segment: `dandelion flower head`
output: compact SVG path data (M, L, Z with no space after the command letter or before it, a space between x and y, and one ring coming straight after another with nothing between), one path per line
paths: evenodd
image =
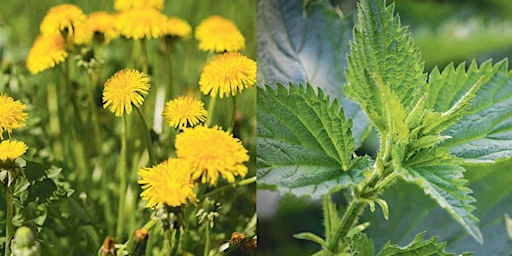
M164 0L115 0L114 3L114 9L118 11L122 11L144 7L151 7L160 10L162 10L164 5Z
M239 51L245 48L245 38L232 21L220 16L212 16L202 21L197 27L195 34L196 39L199 41L199 50L221 52L228 51L228 52L235 51Z
M132 104L137 107L141 106L144 100L143 96L147 94L150 88L149 79L144 73L133 69L126 69L119 71L107 80L103 92L104 109L109 108L111 112L115 113L116 116L122 116L125 110L129 114L132 110Z
M83 12L78 6L70 4L62 4L51 8L43 19L40 25L41 34L46 34L63 33L68 35L73 36L75 28L85 21L87 16Z
M168 102L167 102L162 115L170 127L182 129L188 126L192 127L206 120L207 112L204 108L204 103L191 97L187 96L182 96Z
M231 134L223 131L217 126L210 128L203 126L197 126L193 128L187 128L181 133L177 135L175 143L177 157L189 162L192 168L192 178L195 180L200 178L202 183L209 183L216 186L220 174L230 183L235 182L235 176L239 176L244 177L248 170L244 163L249 160L248 152L244 147L239 139L234 138Z
M163 35L166 35L179 38L184 38L189 36L192 30L191 26L185 21L179 18L175 17L168 17L163 29Z
M15 101L14 99L10 97L5 94L0 94L0 139L4 139L2 135L4 131L7 131L9 135L11 134L13 129L17 129L25 125L26 118L28 114L22 111L27 107L19 101Z
M240 92L245 88L253 87L256 82L256 62L248 58L237 52L230 52L218 55L212 61L205 66L200 78L199 83L201 91L205 94L210 94L210 96L215 97L218 93L221 98L231 95L235 95Z
M108 13L104 11L99 11L90 13L84 23L76 28L74 38L74 44L90 44L93 39L95 35L101 36L104 42L108 43L119 36L119 33L115 27L115 16Z
M142 168L138 170L138 175L141 177L138 183L142 185L143 192L140 195L143 199L147 201L146 207L150 208L155 206L159 207L164 204L172 207L176 207L187 203L188 202L196 203L197 199L194 190L194 185L191 177L190 166L185 162L179 159L173 158L169 158L169 159L151 168Z
M20 141L5 140L0 142L0 161L3 162L9 161L13 161L24 154L28 148L26 144L25 143Z
M66 44L64 39L61 34L57 33L42 35L38 36L34 42L28 54L26 61L26 66L31 74L36 74L40 72L53 67L62 62L67 58L68 54L66 50Z
M127 38L136 40L146 38L158 38L162 36L164 31L162 24L165 24L167 21L167 17L158 10L154 8L148 7L143 7L135 9L131 9L123 11L117 15L116 27L120 32L121 35Z

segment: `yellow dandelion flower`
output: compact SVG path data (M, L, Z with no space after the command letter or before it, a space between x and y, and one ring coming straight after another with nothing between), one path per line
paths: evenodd
M190 25L185 21L179 18L175 17L168 17L167 21L163 27L163 35L166 35L174 37L184 38L189 36L191 32L192 29Z
M162 115L170 127L182 129L188 126L187 125L192 127L206 120L207 111L204 108L204 103L191 97L187 96L182 96L168 102L167 102Z
M137 107L141 106L144 100L143 96L147 94L150 88L149 79L144 73L133 69L125 69L120 71L119 71L107 80L103 93L104 108L110 108L111 113L112 111L117 116L122 116L125 110L129 114L132 110L132 104Z
M34 42L28 54L26 61L26 66L29 71L33 74L35 74L45 70L53 67L62 62L67 58L68 54L66 50L66 44L64 38L58 33L53 33L55 34L40 35Z
M123 11L136 8L146 7L150 7L155 8L159 10L162 10L164 5L164 0L115 0L114 3L114 9L119 11Z
M7 131L9 135L11 134L13 129L16 129L25 126L25 121L28 114L22 111L27 107L19 101L15 101L14 99L10 97L5 94L0 94L0 139L3 139L2 132Z
M169 159L151 168L142 168L138 170L138 175L142 178L137 182L142 185L143 192L140 194L141 198L147 201L146 207L150 207L166 205L173 207L179 206L185 204L189 201L193 203L198 202L194 190L194 185L191 177L190 166L185 162L179 159L173 158L169 158Z
M247 173L248 169L243 163L249 160L248 152L239 140L228 133L223 131L217 126L210 128L203 126L195 126L197 127L185 129L182 133L177 135L175 143L177 157L186 160L191 166L193 171L191 176L194 180L200 178L202 183L208 183L216 185L220 173L229 183L235 182L235 176L239 176L244 177Z
M209 63L205 66L200 78L199 83L201 91L205 94L210 94L210 96L215 97L218 93L221 99L225 96L233 95L233 96L242 91L243 88L248 88L253 87L256 82L256 62L248 58L237 52L229 52L217 56Z
M245 48L245 38L233 22L220 16L211 16L200 23L196 29L195 36L199 41L199 50L221 52L228 51L228 52L241 50Z
M127 38L135 39L150 38L158 38L162 36L164 31L162 24L165 24L167 20L167 17L155 8L147 7L142 8L130 9L122 12L117 15L116 22L116 27L120 32L121 35Z
M50 9L44 18L40 25L41 34L46 34L63 33L72 36L76 27L86 20L86 16L83 12L78 6L70 4L61 4Z
M103 11L99 11L88 14L86 21L76 28L75 33L73 40L74 44L90 44L92 40L95 36L99 36L102 42L108 43L119 36L119 33L115 27L115 16Z
M13 161L24 154L28 148L26 144L25 143L20 141L5 140L0 142L0 161L3 162L9 161Z

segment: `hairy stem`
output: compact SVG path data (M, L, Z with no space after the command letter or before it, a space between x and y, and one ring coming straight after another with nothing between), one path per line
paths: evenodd
M334 249L338 246L339 240L344 238L357 221L358 217L362 213L366 203L355 199L350 202L350 203L343 216L340 224L335 231L332 241L328 241L328 248L327 248L329 252L334 252Z

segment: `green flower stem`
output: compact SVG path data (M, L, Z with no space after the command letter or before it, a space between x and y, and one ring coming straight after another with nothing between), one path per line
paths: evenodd
M181 234L181 227L180 227L177 229L176 230L174 242L172 248L171 256L177 256L178 254L179 245Z
M10 246L10 241L13 236L14 233L13 216L14 211L13 206L13 195L12 186L6 188L6 194L5 192L6 198L6 221L5 252L5 256L9 256L11 255Z
M121 150L118 168L120 181L119 191L118 218L117 217L116 234L119 239L123 236L125 223L125 211L124 209L127 184L126 170L127 160L127 116L123 114L122 118L121 139Z
M136 240L134 235L132 234L127 242L122 246L118 249L117 254L119 256L125 255L124 252L125 251L131 252L133 249L136 243ZM157 218L152 218L141 228L147 230L148 232L152 230L156 225L159 221L159 219Z
M59 116L59 102L61 101L57 95L57 84L51 81L48 86L48 92L47 97L49 117L49 125L50 133L52 137L53 147L52 147L54 154L55 160L60 161L64 160L63 147L62 141L59 137L61 136L61 120Z
M166 44L167 52L166 61L167 59L167 68L166 72L168 73L169 81L167 86L165 86L166 90L166 99L173 99L175 96L176 92L175 87L177 84L175 83L176 81L173 70L173 41L168 40L164 39Z
M144 38L140 39L141 54L142 68L143 73L147 74L148 76L149 68L148 60L147 47L146 40L147 39Z
M207 256L209 255L210 245L210 221L206 221L205 224L205 236L206 234L205 241L204 252L203 256Z
M237 104L236 95L232 96L232 109L231 122L229 126L228 131L230 133L232 133L235 125L236 114Z
M89 73L90 89L89 87L88 94L89 102L91 109L90 108L91 120L91 125L93 126L94 144L96 149L96 153L97 155L101 155L101 141L102 143L99 123L98 114L96 108L96 104L95 97L97 80L99 76L97 68L94 73Z
M204 195L200 198L200 201L207 197L210 197L221 192L231 188L234 188L251 184L256 182L257 181L257 177L255 176L240 181L217 188L214 190Z
M217 98L216 96L214 97L210 97L210 99L208 107L208 114L207 118L205 122L205 126L208 127L210 126L213 118L213 114Z
M150 131L145 120L144 115L141 108L139 107L135 107L137 113L141 122L143 130L143 134L148 152L149 157L150 165L154 165L156 164L153 151L151 138L150 133Z

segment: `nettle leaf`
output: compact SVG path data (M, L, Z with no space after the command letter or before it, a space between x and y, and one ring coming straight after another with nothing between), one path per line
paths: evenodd
M349 66L346 72L347 79L349 83L346 89L347 97L359 102L379 131L388 131L388 126L383 107L388 99L382 97L379 91L379 85L374 76L380 77L384 85L389 86L396 95L408 114L426 91L426 76L423 72L423 66L418 49L413 46L411 35L407 32L406 28L401 27L399 17L394 15L394 5L386 6L385 0L366 0L359 2L357 21L354 31L354 40L351 44L351 52L348 58Z
M508 71L508 60L503 60L493 66L490 60L479 66L473 61L467 70L463 63L456 68L451 64L441 72L437 69L433 70L429 78L429 94L426 106L440 112L446 111L452 106L480 80L481 85L471 102L464 116L442 133L452 138L443 142L444 146L449 147L452 154L462 158L467 163L491 163L512 157L512 73Z
M423 239L425 232L418 234L410 244L404 247L401 247L397 245L393 245L389 242L385 244L383 249L376 256L391 256L395 255L410 256L418 256L416 255L427 256L432 255L445 256L454 255L445 252L446 242L437 243L437 237L435 237L424 241Z
M345 73L341 72L347 65L347 55L349 51L349 41L352 37L353 20L352 16L344 17L326 0L316 1L309 4L305 11L301 1L275 0L275 1L258 1L258 19L257 23L258 33L258 81L260 85L267 84L277 88L277 83L288 84L310 84L321 89L326 94L342 103L346 118L355 121L352 130L356 147L359 147L370 130L368 118L357 103L346 100L343 86L346 82Z
M475 203L475 199L469 195L472 191L465 186L466 182L463 178L464 167L458 166L455 159L449 157L446 151L446 157L440 155L441 159L429 161L410 163L399 170L399 174L404 180L417 185L423 189L425 193L432 198L443 208L458 222L466 229L469 234L475 238L478 242L483 243L483 239L479 229L476 224L478 220L471 212L476 208L470 204ZM435 152L442 152L438 148ZM427 154L430 152L422 152Z
M258 92L257 131L257 149L258 153L257 164L258 185L265 187L276 188L283 192L290 192L298 196L307 195L317 198L331 191L356 184L364 179L364 172L371 168L372 162L371 157L360 157L353 159L354 143L351 133L351 121L345 119L341 108L335 99L332 104L319 88L317 95L311 85L295 87L290 85L289 90L282 85L277 85L279 89L275 90L268 86L264 89L260 87Z
M365 233L360 233L356 235L351 239L351 251L352 255L365 256L373 256L374 254L374 245L372 239L368 237Z

